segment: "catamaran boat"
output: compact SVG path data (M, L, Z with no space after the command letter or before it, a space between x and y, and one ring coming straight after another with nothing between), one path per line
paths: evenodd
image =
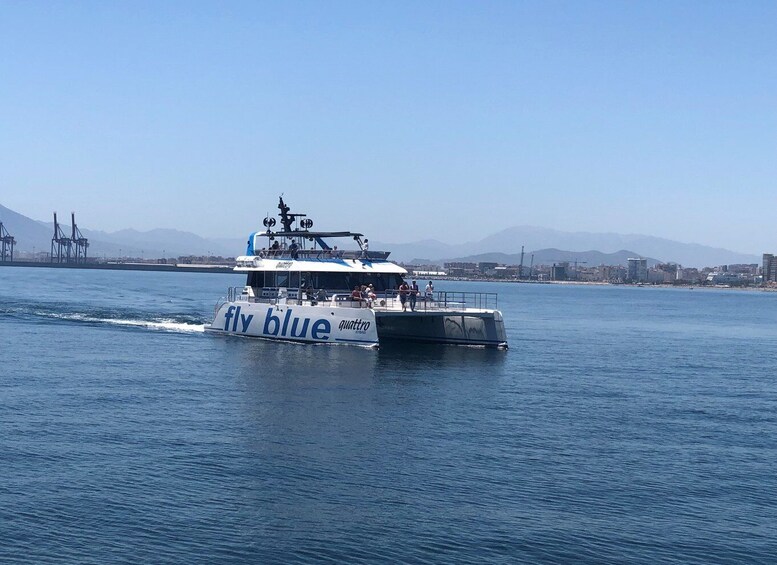
M227 296L217 302L212 323L205 326L208 332L290 341L324 344L349 344L372 347L389 340L507 348L507 339L502 314L497 308L497 295L493 293L422 290L416 291L405 284L406 269L388 260L389 252L368 250L368 242L361 233L312 231L313 221L304 214L292 213L281 197L278 207L282 230L272 231L277 222L272 216L264 219L265 230L250 233L246 254L237 258L235 271L247 274L246 286L229 288ZM333 243L339 240L355 241L359 249L341 250Z

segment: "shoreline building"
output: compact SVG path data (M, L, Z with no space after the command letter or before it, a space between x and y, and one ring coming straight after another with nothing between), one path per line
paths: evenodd
M631 282L647 282L648 278L647 259L639 258L628 258L628 265L627 280Z
M762 268L763 282L773 282L777 281L777 258L774 254L770 254L764 253L763 256Z

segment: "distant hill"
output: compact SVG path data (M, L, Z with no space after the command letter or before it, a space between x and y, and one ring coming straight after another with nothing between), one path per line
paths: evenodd
M535 253L535 264L541 264L546 261L538 262L540 252L549 249L563 250L567 253L584 253L594 249L605 255L619 253L623 250L630 250L633 256L650 257L659 262L673 262L690 267L698 267L740 263L761 263L761 257L697 244L686 243L645 235L605 233L569 232L531 226L515 226L478 240L456 245L447 244L434 240L427 240L403 244L384 243L373 241L372 248L392 250L392 258L402 261L418 260L432 263L493 253L500 253L511 255L520 254L521 246L525 246L526 254Z
M633 250L638 256L653 257L662 262L675 262L685 266L710 266L724 264L747 263L760 263L761 257L697 244L679 242L653 236L630 234L575 232L564 232L552 229L529 226L515 226L501 231L478 242L478 245L490 250L498 249L497 245L502 242L504 251L510 253L519 253L521 244L525 246L526 250L553 248L579 252L593 249L606 253L616 253L621 250Z
M211 255L234 256L244 251L244 245L239 249L234 247L230 248L218 242L204 238L193 233L170 229L156 229L144 232L132 229L125 229L114 232L109 232L81 229L82 233L91 240L136 249L140 249L146 257L166 257L186 255Z
M238 247L226 245L222 242L204 238L192 233L168 229L157 229L146 232L129 229L112 232L107 232L87 229L79 225L81 233L89 239L88 256L127 257L174 257L184 255L202 255L209 254L227 256L234 256L243 252L245 248L244 242ZM53 232L53 222L47 223L36 221L0 205L0 219L15 238L17 252L49 251ZM70 233L71 227L69 223L60 225L66 234Z
M16 251L32 251L33 246L39 251L50 249L50 244L53 232L40 223L5 207L0 204L0 220L16 240Z
M520 260L521 245L526 249L524 264L528 263L533 252L535 256L534 264L549 264L562 261L585 261L589 264L624 264L629 255L650 258L648 262L675 262L688 267L698 267L740 263L760 263L761 257L697 244L679 242L651 236L630 234L569 232L531 226L514 226L480 239L461 244L450 244L431 239L402 244L382 243L376 240L371 241L371 249L392 251L391 258L398 261L436 263L454 260L474 261L478 257L492 257L478 260L517 264ZM245 238L229 238L207 239L192 233L169 229L157 229L144 232L128 229L112 232L96 231L79 226L82 232L90 241L89 255L94 256L118 256L153 257L209 254L227 256L239 255L245 251ZM0 205L0 219L16 239L18 251L49 251L54 225L36 221ZM63 225L63 229L69 234L70 225Z

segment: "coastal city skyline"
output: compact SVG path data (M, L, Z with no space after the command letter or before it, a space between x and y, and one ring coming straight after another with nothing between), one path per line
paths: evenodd
M52 210L77 211L82 223L95 230L172 228L212 237L240 237L274 209L278 193L316 218L318 227L338 228L360 222L378 240L401 243L433 238L459 243L470 240L471 226L494 226L484 234L517 225L537 225L564 231L639 233L759 255L775 247L773 227L759 216L775 205L777 118L772 96L777 89L776 5L765 2L741 4L689 2L684 4L396 3L389 6L233 3L223 7L208 3L110 5L18 3L0 7L0 42L12 56L0 62L5 87L0 94L3 123L0 204L46 222Z

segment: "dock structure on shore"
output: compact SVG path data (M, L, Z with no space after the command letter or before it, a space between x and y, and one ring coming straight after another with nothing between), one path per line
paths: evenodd
M88 239L83 236L76 224L74 212L71 213L71 233L70 237L67 236L58 221L56 212L54 212L54 233L51 242L51 246L50 259L51 263L86 263L87 259L87 250L89 246Z
M76 263L85 263L87 259L87 250L89 246L88 239L84 237L78 228L75 221L74 211L71 215L71 237L72 245L74 250L73 257Z
M234 265L179 264L140 263L124 262L83 262L77 263L73 261L69 262L51 262L19 261L0 261L0 266L15 267L50 268L108 270L174 272L205 273L213 273L234 274Z
M72 251L72 240L68 237L65 234L58 222L56 212L54 212L54 234L51 241L50 259L52 263L66 263L70 262Z
M2 222L0 222L0 261L4 262L9 261L13 262L14 246L16 242L15 238L8 232Z

